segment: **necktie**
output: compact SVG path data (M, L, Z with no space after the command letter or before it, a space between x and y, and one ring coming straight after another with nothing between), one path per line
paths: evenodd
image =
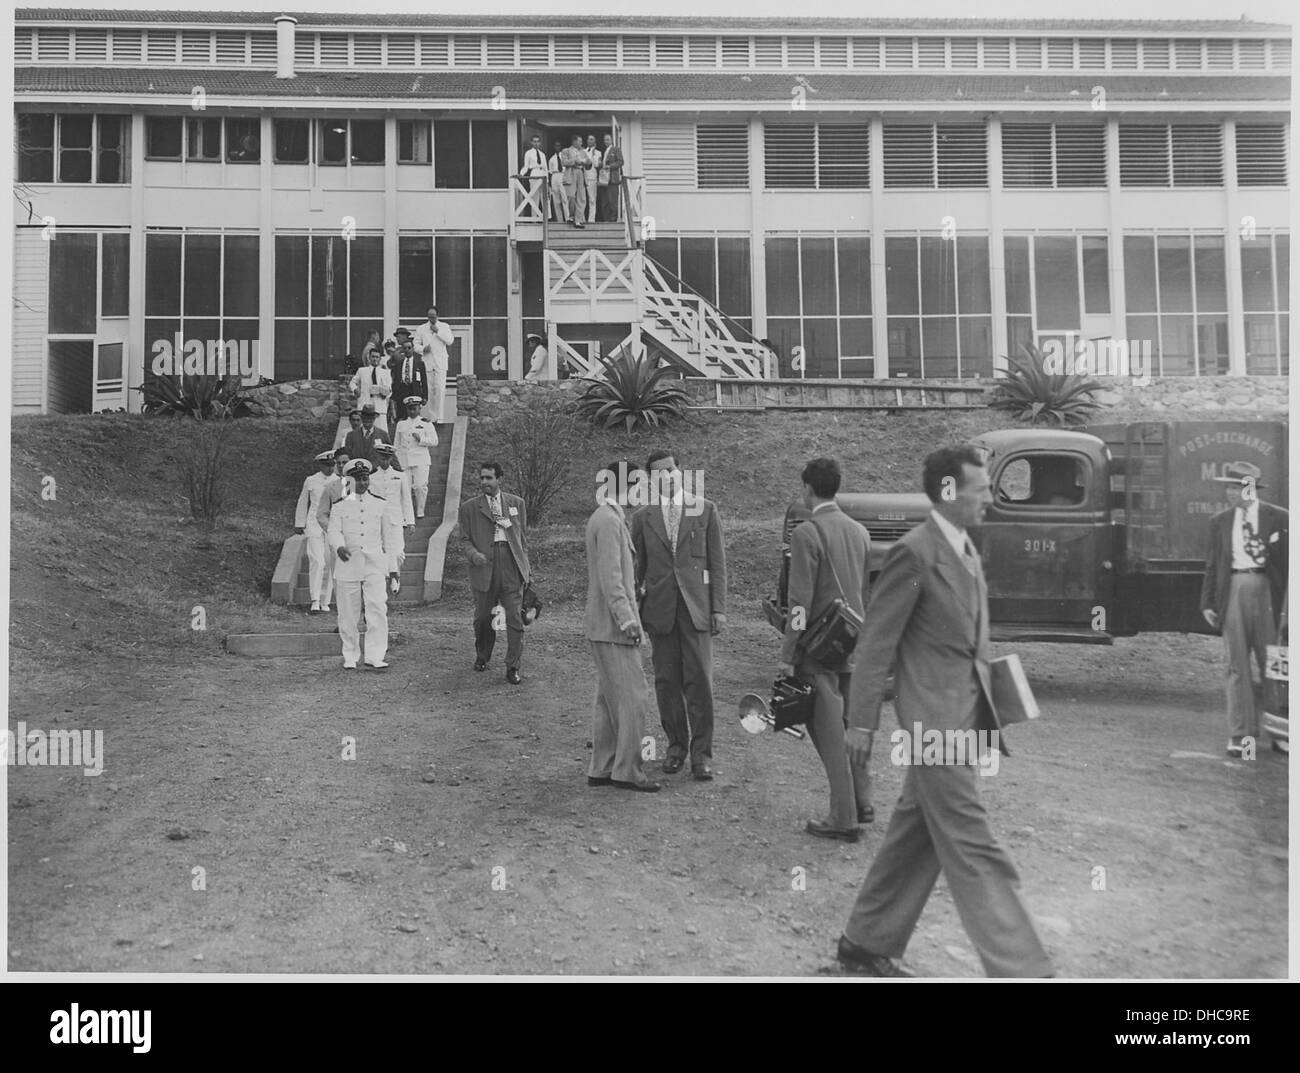
M681 504L675 494L670 496L668 504L668 533L672 550L675 556L677 546L681 513Z
M411 367L412 359L408 357L405 360L403 364L403 381L409 384L412 378L412 369Z
M973 546L968 538L966 538L962 556L962 561L967 571L972 578L976 578L978 574L978 564Z
M1242 544L1244 552L1250 557L1257 566L1264 566L1264 544L1251 524L1247 511L1242 508Z

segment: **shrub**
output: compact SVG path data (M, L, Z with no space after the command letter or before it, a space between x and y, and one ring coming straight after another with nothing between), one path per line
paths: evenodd
M241 392L239 376L222 377L186 374L182 376L160 376L134 389L141 392L143 397L142 409L146 414L165 415L182 415L205 419L215 417L239 417L249 414L248 402Z
M1009 367L1006 377L997 382L989 402L990 408L1009 412L1019 420L1035 425L1069 426L1086 424L1100 406L1093 394L1104 386L1081 375L1050 374L1045 371L1045 356L1037 347L1021 344L1026 356L1022 358L1006 356Z
M538 524L567 479L570 465L583 449L581 430L575 420L571 401L550 391L534 393L518 408L507 414L493 425L492 436L502 444L498 454L516 491L524 500L530 527Z
M658 358L647 354L638 359L625 352L613 361L600 358L607 369L603 378L583 377L587 383L577 403L576 412L600 427L611 428L622 422L628 432L643 428L658 427L670 419L684 416L689 399L687 391L670 367L660 365Z
M204 420L194 417L193 424L186 429L178 455L179 468L184 484L183 493L189 502L191 515L209 536L222 515L229 486L229 463L228 454L233 423L229 420Z

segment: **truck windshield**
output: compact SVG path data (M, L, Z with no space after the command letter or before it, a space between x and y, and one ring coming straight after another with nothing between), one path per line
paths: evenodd
M1061 507L1076 506L1083 503L1086 495L1086 467L1083 459L1070 455L1035 454L1011 459L1002 469L997 480L996 497L999 503L1028 506Z

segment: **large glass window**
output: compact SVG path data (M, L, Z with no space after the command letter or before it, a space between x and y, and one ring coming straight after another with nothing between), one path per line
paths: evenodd
M1246 373L1254 375L1272 375L1289 374L1289 234L1271 234L1241 240L1241 252L1246 351L1245 359Z
M1083 332L1083 317L1104 315L1110 312L1108 241L1105 235L1011 235L1004 237L1004 268L1006 284L1008 351L1011 356L1023 357L1023 346L1042 345L1046 336L1054 336L1065 342Z
M155 344L163 340L173 345L178 331L183 344L195 338L207 345L208 341L244 342L251 361L252 344L263 345L259 338L258 263L259 237L255 234L186 231L149 231L145 237L145 376L151 378Z
M843 233L833 235L767 236L765 250L769 338L777 350L781 377L861 378L875 375L872 321L869 236Z
M433 123L433 160L435 187L451 189L503 189L508 185L507 164L507 129L504 121L471 120L438 120Z
M48 330L51 334L92 335L97 333L100 319L128 316L129 236L126 232L75 232L58 229L53 235L49 244Z
M20 182L96 183L113 184L126 182L126 132L129 126L128 116L115 115L21 113L17 118L17 177Z
M891 236L886 239L886 281L888 312L889 366L890 376L954 378L992 376L992 330L990 272L987 236L966 234L951 239L930 235L914 236Z
M646 253L659 265L709 301L746 332L752 332L752 310L750 248L749 238L717 235L668 235L661 233L646 244Z
M494 350L508 346L507 238L503 235L493 234L399 235L399 318L408 326L424 320L429 306L436 306L440 318L455 327L461 325L472 328L473 353L472 364L475 375L483 379L504 379L508 374L506 368L493 368ZM451 377L459 375L459 367L448 370Z
M1228 372L1228 331L1224 241L1223 235L1159 234L1126 234L1123 243L1128 345L1150 349L1152 375L1210 375Z
M278 234L275 239L275 379L333 378L343 372L348 354L359 355L370 330L383 330L383 236L357 235L348 240L334 232L323 234Z

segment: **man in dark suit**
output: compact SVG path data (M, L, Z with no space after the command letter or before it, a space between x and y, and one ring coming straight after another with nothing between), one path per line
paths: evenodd
M476 653L475 671L485 670L494 649L496 637L492 610L499 604L504 609L507 634L506 680L514 685L519 685L524 627L521 610L523 588L532 577L526 543L527 520L524 499L501 490L502 467L497 462L485 462L480 467L481 494L461 504L458 523L462 548L469 563L469 574L475 600L474 628Z
M721 527L714 503L684 490L682 475L671 452L656 450L649 455L650 503L633 513L629 527L636 555L637 589L644 594L640 609L642 624L651 637L656 696L668 746L662 770L669 775L681 770L689 754L692 775L698 781L710 781L714 716L711 683L711 638L725 627L726 566Z
M1278 617L1288 582L1288 511L1258 499L1260 469L1251 463L1239 462L1226 464L1223 476L1213 480L1224 484L1230 507L1211 517L1205 571L1200 603L1205 620L1224 637L1228 661L1226 681L1229 756L1241 757L1246 736L1258 742L1260 705L1253 682L1251 663L1256 662L1266 704L1275 685L1265 675L1266 647L1275 643Z
M344 445L351 459L365 458L370 464L372 472L378 465L378 455L375 448L378 443L392 443L391 436L377 425L377 411L372 404L368 404L361 409L361 428L348 432Z
M814 836L856 843L859 837L858 824L872 821L868 767L852 768L844 748L845 703L856 656L851 654L843 664L823 665L806 654L801 641L837 598L843 598L856 613L862 616L869 591L870 536L865 528L842 512L834 501L842 480L839 464L834 458L817 458L807 463L802 472L804 502L812 516L793 529L788 589L789 611L781 655L780 674L797 676L815 686L814 715L808 730L827 774L830 790L830 811L826 820L809 820L805 830Z
M397 345L396 353L390 364L390 371L392 375L392 398L403 399L416 395L427 402L429 395L428 374L422 359L415 351L411 334L405 327L400 327L393 332Z
M987 595L982 566L966 531L980 523L991 500L988 472L972 447L947 447L926 457L922 482L933 507L930 518L900 539L888 554L869 603L851 692L847 746L855 763L868 763L889 669L896 668L895 708L902 731L915 738L936 730L946 742L967 731L983 730L988 737L1000 728L991 698ZM884 839L855 902L838 949L838 959L848 970L875 976L911 976L891 959L901 957L941 871L960 917L990 977L1043 977L1053 970L1020 893L1016 867L994 837L977 789L975 758L944 750L941 762L908 766L899 798Z

